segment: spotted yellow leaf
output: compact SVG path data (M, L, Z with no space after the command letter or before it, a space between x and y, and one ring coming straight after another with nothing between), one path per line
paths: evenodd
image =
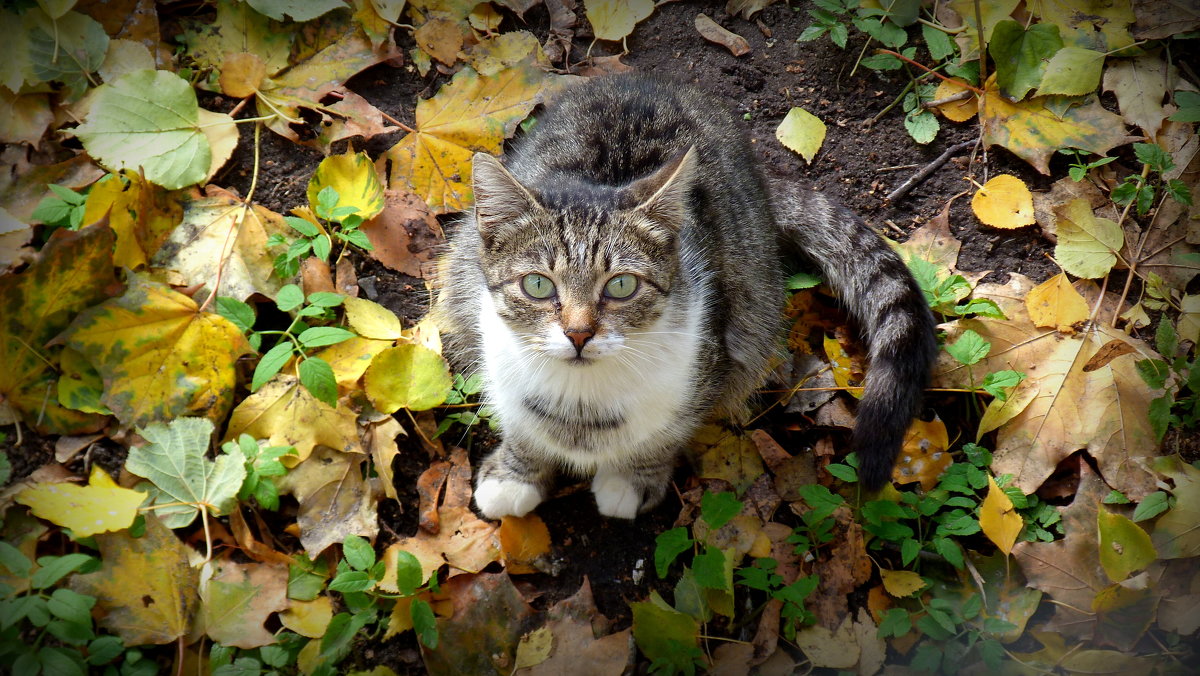
M332 187L338 193L338 200L335 208L346 207L353 207L356 215L365 220L370 218L382 211L384 204L383 189L375 169L366 153L360 152L354 153L348 152L343 154L326 157L318 166L308 185L307 194L310 205L318 204L318 195L325 187Z
M95 184L88 193L83 222L94 223L107 215L109 224L116 234L117 241L113 256L113 263L119 267L137 269L145 265L165 241L182 217L182 207L168 192L144 179L135 171L126 171L119 174L111 174Z
M18 493L15 498L16 502L28 506L34 515L70 530L77 537L88 537L99 533L123 530L131 526L138 512L138 508L147 497L144 493L118 486L106 472L94 464L87 487L68 483L36 483Z
M1032 195L1025 183L1015 176L1007 175L998 175L986 182L973 196L971 206L977 217L985 224L1000 228L1011 229L1035 223Z
M300 386L296 376L280 374L239 404L231 416L224 441L233 441L241 434L248 434L257 439L267 439L270 446L294 446L297 454L284 456L281 460L286 466L294 466L308 458L316 445L323 445L348 453L363 453L355 422L355 414L341 404L335 409L318 400L305 388Z
M776 131L776 137L785 146L804 157L810 164L823 143L826 133L826 125L817 117L799 107L794 107L788 113L780 124Z
M1028 313L1035 326L1055 328L1068 332L1071 326L1087 319L1089 315L1089 308L1083 297L1074 287L1069 279L1063 272L1032 289L1026 297L1025 302Z
M912 595L926 586L925 582L919 574L913 571L880 569L881 580L886 591L891 595L897 598L904 598Z
M125 425L142 426L155 421L168 421L183 416L204 416L223 421L232 403L237 358L252 351L240 329L216 313L201 312L193 299L145 277L132 274L126 292L78 315L64 336L68 345L86 356L103 378L105 389L102 401Z

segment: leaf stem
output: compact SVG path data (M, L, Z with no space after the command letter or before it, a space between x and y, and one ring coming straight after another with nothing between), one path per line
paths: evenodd
M899 59L941 79L948 82L953 82L974 92L980 96L984 96L985 92L981 89L961 80L957 80L942 74L907 57L900 53L893 50L881 48L878 48L874 51L878 54L886 54L891 55Z

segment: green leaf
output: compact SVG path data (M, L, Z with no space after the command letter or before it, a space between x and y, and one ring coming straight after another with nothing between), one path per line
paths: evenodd
M95 639L88 644L88 663L97 666L107 664L123 653L125 649L123 642L119 637L106 635Z
M800 290L817 287L823 282L820 277L807 273L801 272L790 276L787 280L785 287L789 290Z
M247 332L252 329L256 319L254 309L246 303L231 297L221 296L217 298L216 307L219 314L232 322L241 332Z
M1051 95L1082 96L1093 92L1100 83L1103 63L1106 55L1100 52L1073 46L1065 46L1052 56L1047 64L1037 92L1038 96Z
M52 21L47 16L29 12L23 17L27 22L25 27L9 26L10 31L27 30L30 84L54 81L61 82L66 87L68 100L72 101L82 96L90 86L88 75L100 68L104 61L110 41L102 25L90 17L72 10ZM15 58L14 54L8 54L5 58Z
M342 304L346 297L341 294L329 292L314 292L308 296L308 302L312 305L323 308L336 307Z
M1133 522L1139 522L1153 518L1165 512L1169 507L1169 498L1168 494L1160 490L1146 496L1138 505L1133 514Z
M972 299L965 304L956 306L955 311L958 315L975 314L988 318L999 319L1007 319L1002 310L993 299L978 298Z
M958 362L965 365L974 365L987 356L992 345L976 332L969 329L962 333L954 343L945 345L946 351Z
M1114 489L1102 500L1103 504L1130 504L1131 500L1123 493L1118 490Z
M41 664L43 673L49 676L84 676L87 672L82 658L77 651L55 646L43 646L38 652L38 658Z
M638 602L630 604L633 617L633 635L638 647L647 658L654 662L662 661L676 666L676 671L684 671L691 663L690 656L680 660L680 647L688 647L697 645L700 624L693 618L670 607L659 595L657 591L652 591L649 602Z
M930 110L916 109L905 116L904 122L906 130L910 136L919 144L928 144L936 137L940 129L940 124L936 116Z
M33 574L31 581L33 589L45 589L53 585L68 574L72 573L91 561L95 560L94 557L81 553L73 553L60 556L44 556L37 559L39 567Z
M250 390L255 392L275 376L290 360L294 351L294 344L289 340L283 339L269 350L260 360L255 369L252 379Z
M1170 374L1169 367L1165 361L1157 359L1145 359L1135 362L1135 368L1142 379L1151 389L1160 389L1164 388L1166 381ZM1170 323L1164 319L1161 321L1160 326Z
M858 479L856 470L848 465L837 463L833 463L826 466L826 471L833 476L845 482L850 483L857 482Z
M1015 386L1025 379L1026 375L1021 372L1010 370L1003 370L987 374L980 386L985 391L1002 401L1007 400L1007 389Z
M1200 93L1185 91L1176 91L1174 94L1175 103L1180 109L1166 119L1178 122L1200 122Z
M1172 322L1164 316L1160 321L1156 331L1155 340L1156 348L1162 356L1168 359L1173 359L1178 350L1179 344L1178 335Z
M324 588L328 572L328 567L324 560L320 559L315 563L308 559L304 554L300 554L297 558L296 562L289 566L288 590L287 595L291 600L310 601L315 600Z
M330 255L332 247L332 243L328 235L322 234L311 240L311 247L314 256L322 260L327 260Z
M18 549L10 543L6 541L0 540L0 565L4 566L14 578L28 578L32 566L32 561L28 558Z
M428 348L417 344L403 344L383 351L373 359L364 376L365 389L368 397L378 411L389 414L401 408L406 408L412 411L426 410L444 402L452 388L453 383L448 366L442 357Z
M354 332L338 327L312 327L302 332L298 337L300 344L305 348L323 347L343 342L357 336Z
M891 637L899 637L908 633L912 627L911 616L907 610L900 608L889 608L880 622L877 632L877 637L884 639Z
M319 227L308 220L300 217L292 216L284 216L285 223L305 237L312 238L322 233Z
M1171 421L1171 410L1174 404L1174 397L1173 393L1169 392L1162 396L1155 398L1150 402L1149 411L1149 417L1152 428L1158 441L1162 440L1168 428Z
M1109 578L1115 583L1123 582L1133 573L1143 569L1156 560L1158 556L1149 534L1136 524L1123 516L1100 509L1097 513L1097 524L1099 535L1099 554L1100 562Z
M298 369L300 382L314 397L332 407L337 407L337 385L336 378L330 364L321 358L311 357L301 362Z
M1136 157L1140 162L1150 166L1151 170L1158 173L1162 173L1173 169L1175 165L1171 155L1165 151L1162 147L1154 143L1136 143L1132 146Z
M414 598L410 606L410 615L414 629L421 643L430 650L435 650L439 642L439 636L435 616L430 605L422 599Z
M68 622L90 626L92 621L91 609L97 601L94 597L86 596L65 588L55 589L47 603L47 608L52 615Z
M694 557L692 567L697 583L702 587L720 590L732 590L731 579L726 577L726 560L724 552L716 547L705 547L703 552Z
M1011 99L1018 101L1041 82L1049 61L1063 46L1058 26L1048 23L1035 24L1026 29L1018 21L1004 20L995 25L988 46L988 52L994 63L997 82L1003 93Z
M826 134L826 126L824 122L804 109L797 107L792 107L776 130L776 138L786 147L802 156L810 165L822 145Z
M155 497L155 504L182 503L157 509L156 513L169 528L179 528L189 525L203 508L215 515L227 514L235 505L237 493L246 477L245 458L239 448L219 456L213 461L205 458L213 430L212 422L204 418L177 418L168 425L151 424L137 432L150 443L130 449L125 466L129 472L150 480L160 492Z
M366 572L355 570L339 573L329 584L329 590L345 593L362 592L370 589L374 587L375 583Z
M199 109L194 89L188 82L171 72L142 70L130 72L98 88L85 123L74 130L90 155L111 171L127 169L144 171L147 179L168 189L175 190L203 181L209 170L212 156L208 139L199 125Z
M906 566L916 559L921 549L921 543L916 540L906 540L901 543L901 559L902 565Z
M688 536L686 527L676 527L659 534L656 538L656 545L654 557L655 569L660 579L665 579L670 566L679 555L693 546L693 540Z
M375 563L376 555L373 546L363 537L351 534L346 536L342 544L344 557L346 561L353 569L361 571L371 567Z
M280 311L288 312L298 307L303 304L305 299L303 292L300 287L294 284L288 284L280 288L276 296L276 304Z
M706 492L701 496L701 516L712 529L719 529L740 512L743 506L742 502L736 499L735 494L731 492L716 493Z
M948 34L929 25L922 24L922 35L931 57L933 61L938 62L946 59L954 54L955 48Z
M397 570L397 587L403 595L412 595L425 581L422 567L419 560L412 554L401 549L397 554L396 566Z

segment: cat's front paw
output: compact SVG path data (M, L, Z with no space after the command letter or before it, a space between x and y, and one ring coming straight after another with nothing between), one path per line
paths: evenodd
M606 516L628 519L632 519L637 516L642 500L641 491L621 475L614 473L607 473L602 471L597 473L592 484L592 490L595 496L599 512Z
M476 503L483 515L490 519L498 519L508 515L520 517L524 516L534 509L543 499L541 492L536 486L525 482L508 479L498 479L488 478L480 482L474 493Z

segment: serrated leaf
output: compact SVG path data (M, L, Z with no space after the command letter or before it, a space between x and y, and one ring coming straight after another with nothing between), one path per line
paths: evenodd
M959 363L970 366L977 363L989 354L992 346L976 332L972 330L965 330L956 341L945 346L945 350Z
M453 385L448 366L442 357L424 346L415 344L403 344L384 351L374 359L364 375L364 385L368 397L380 412L391 413L401 408L415 411L428 409L443 403L451 390Z
M244 454L236 447L212 461L205 457L213 430L212 422L204 418L177 418L168 425L153 424L137 431L150 443L131 448L126 463L126 470L150 480L161 492L155 499L155 504L186 503L155 509L156 513L169 528L179 528L189 525L203 508L215 515L226 514L236 503L236 496L246 475Z
M75 537L87 537L100 533L126 529L132 524L138 513L138 508L147 497L145 493L119 487L99 465L94 464L87 487L68 483L35 483L16 494L15 501L29 507L34 515L71 530Z
M86 356L101 375L106 386L103 401L125 425L141 425L188 415L205 415L215 420L223 419L232 403L236 360L252 350L241 331L223 316L199 310L195 300L139 275L131 275L126 293L81 313L63 335L68 345Z
M470 206L473 200L469 184L472 157L476 151L500 155L504 138L512 135L518 125L541 100L546 74L535 66L523 63L490 76L481 76L469 67L464 67L432 98L419 101L416 110L416 131L406 136L376 161L381 171L391 166L387 184L406 186L422 198L435 213L458 211Z
M207 175L212 161L212 150L207 137L199 126L199 109L194 90L187 81L168 71L134 71L98 88L85 123L74 130L89 154L112 171L127 169L144 171L147 179L168 189L178 189L203 181Z
M683 552L691 549L693 542L684 527L676 527L660 533L656 538L656 544L654 556L655 569L659 579L665 579L671 563Z
M315 207L317 203L317 196L323 189L332 188L337 192L337 200L333 208L352 207L352 212L365 220L377 215L384 207L383 189L374 166L367 155L363 152L347 153L329 156L322 160L309 182L307 192L309 203Z
M301 384L319 400L330 406L337 406L337 382L331 366L326 362L318 357L311 357L300 362L298 373Z
M297 338L304 348L322 347L337 344L356 336L353 332L339 327L312 327L302 332Z
M817 117L799 107L792 107L776 130L776 138L786 147L801 155L810 165L823 143L826 132L826 125Z

